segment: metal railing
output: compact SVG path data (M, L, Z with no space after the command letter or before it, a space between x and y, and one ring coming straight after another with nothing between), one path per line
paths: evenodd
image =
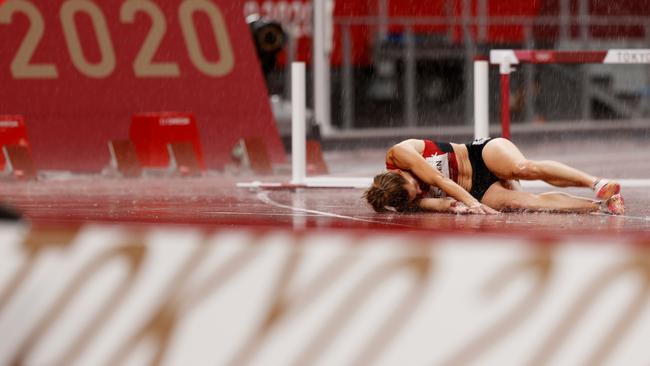
M594 41L599 39L591 37L590 28L594 26L615 26L638 27L643 31L643 38L635 38L638 47L650 48L650 18L643 16L604 16L588 14L587 0L578 0L578 15L569 14L568 0L559 0L560 10L558 16L487 16L487 0L477 0L477 15L452 15L451 1L447 1L443 16L393 17L386 16L387 10L379 7L379 15L369 16L335 16L332 23L338 31L332 33L339 38L333 42L341 45L342 62L338 73L340 84L338 123L344 129L355 128L363 105L357 103L361 94L355 78L356 66L353 59L355 47L371 48L372 62L378 62L380 58L389 56L400 61L403 66L401 84L402 104L401 126L413 127L419 125L417 63L422 60L454 59L463 66L463 83L462 118L467 125L473 122L472 64L477 55L487 55L488 48L500 46L488 43L488 30L494 26L522 26L524 40L516 46L530 49L538 47L534 31L539 27L557 27L557 36L552 47L559 48L570 43L570 47L584 50L595 49ZM591 98L597 98L623 114L638 117L650 115L650 90L646 90L636 109L621 102L609 91L599 87L590 81L586 67L582 67L577 73L570 73L565 69L557 69L559 74L569 77L577 87L579 95L579 115L584 119L591 119ZM530 92L523 92L523 120L532 121L536 114L536 98L533 92L538 65L523 65L519 76L524 90ZM422 26L447 28L439 35L442 40L438 48L421 49L418 45L416 28ZM373 40L371 44L355 44L351 29L358 26L364 26L374 30L374 34L367 38ZM389 37L388 29L395 26L402 27L400 46L388 49L382 46ZM289 63L295 59L297 42L289 37L287 57ZM461 13L469 14L471 0L463 0ZM287 71L284 84L286 97L290 95L290 79ZM650 70L645 68L645 83L650 86ZM387 0L378 0L379 6ZM458 34L463 38L460 42L457 38ZM620 39L622 44L628 39ZM510 43L507 48L514 47Z
M635 26L643 28L645 37L642 42L645 47L650 46L650 19L636 16L616 17L590 16L579 16L570 18L543 16L533 18L524 16L502 17L393 17L388 19L372 16L360 17L335 17L334 22L340 29L342 50L341 81L341 126L345 129L353 128L355 117L355 84L353 78L352 48L359 45L352 45L351 28L355 26L403 26L401 56L404 66L403 88L404 92L403 120L405 126L412 127L417 125L416 83L417 85L416 59L433 59L453 55L458 56L459 50L464 63L465 79L464 119L468 125L472 123L473 113L471 64L477 55L484 52L485 47L490 45L484 42L487 27L515 25L523 27L523 43L520 48L535 48L533 29L540 26L558 26L560 36L555 43L561 45L571 38L569 28L573 25L577 25L580 33L578 45L582 49L587 50L592 42L589 29L592 26ZM422 25L431 26L446 26L450 30L456 27L461 27L463 36L462 47L452 51L442 48L425 52L418 52L413 29ZM581 115L583 119L591 119L590 100L592 96L600 96L616 105L616 99L590 82L584 68L577 82L580 87ZM524 65L523 70L524 89L530 91L534 86L535 65ZM528 91L524 96L525 119L529 121L535 116L534 94ZM641 97L641 105L630 114L637 117L649 114L648 97ZM650 71L646 67L645 79L650 86ZM620 105L620 110L630 110L627 107ZM476 29L476 38L470 29ZM375 46L382 44L380 39ZM376 49L374 55L379 55Z

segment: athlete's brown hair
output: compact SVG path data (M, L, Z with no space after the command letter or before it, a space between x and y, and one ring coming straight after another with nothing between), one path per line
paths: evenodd
M405 178L399 174L394 172L388 171L375 176L371 187L364 192L363 196L373 208L377 212L382 212L391 207L398 211L407 211L410 207L408 192L404 186L407 182Z

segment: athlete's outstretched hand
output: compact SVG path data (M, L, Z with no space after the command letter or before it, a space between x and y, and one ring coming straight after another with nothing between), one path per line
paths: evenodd
M493 215L500 214L500 212L486 205L482 204L481 205L482 208L486 214Z
M458 201L453 201L455 202L452 202L449 208L450 213L461 214L469 214L471 213L469 207L463 203Z
M476 214L486 214L490 215L499 214L499 212L493 209L486 205L479 203L469 207L469 212L467 213Z
M450 204L449 210L451 213L460 214L477 214L481 215L490 214L488 215L494 214L498 214L499 212L485 205L480 203L470 207L463 203L458 201L455 201Z

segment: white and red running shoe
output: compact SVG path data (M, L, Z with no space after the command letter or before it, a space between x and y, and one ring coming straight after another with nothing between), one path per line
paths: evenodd
M619 194L621 190L620 184L616 182L600 178L602 179L598 179L594 182L593 189L596 193L596 197L604 200L608 199L614 195Z
M600 202L600 211L604 213L615 215L623 215L625 212L624 200L621 194L616 194L605 200Z

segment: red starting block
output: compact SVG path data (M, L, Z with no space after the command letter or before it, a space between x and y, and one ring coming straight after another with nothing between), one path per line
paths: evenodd
M3 146L8 146L15 145L24 147L30 150L29 142L26 131L24 119L21 115L0 115L0 148ZM0 171L5 169L6 160L4 154L0 154Z
M19 145L2 145L2 150L5 160L5 166L4 171L12 175L14 178L28 180L32 180L37 178L37 172L34 166L28 147Z
M205 170L205 165L197 126L194 115L190 113L168 112L156 112L154 113L147 113L137 114L133 116L129 133L129 139L134 143L138 157L138 159L143 167L154 167L165 168L170 165L170 159L168 149L168 144L177 143L190 143L194 151L194 155L201 170Z

